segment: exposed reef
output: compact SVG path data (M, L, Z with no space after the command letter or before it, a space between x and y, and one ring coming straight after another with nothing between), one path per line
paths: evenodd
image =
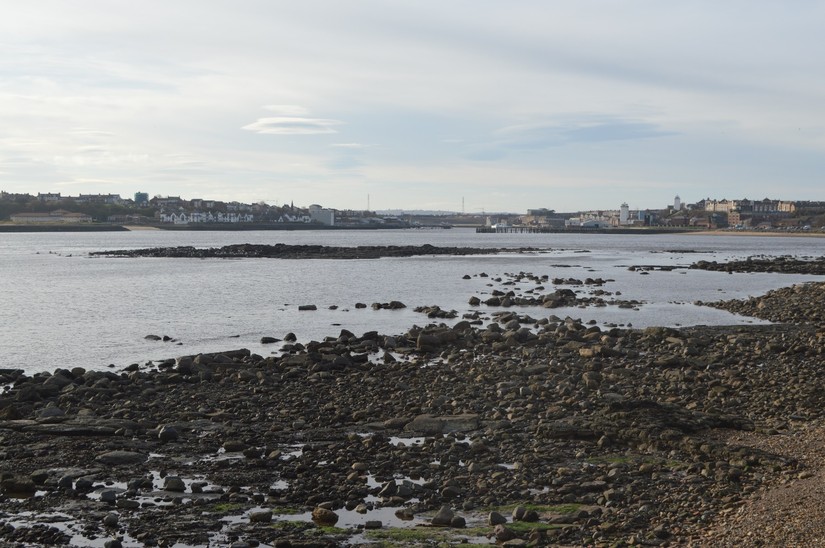
M91 252L90 256L134 257L191 258L266 258L289 259L374 259L384 257L402 257L442 255L453 255L457 256L493 254L507 252L511 253L540 251L532 248L505 249L499 248L450 247L438 247L427 244L418 246L361 246L347 247L337 246L276 244L272 245L254 244L238 244L214 248L198 248L187 246Z
M710 261L699 261L691 265L690 268L696 269L734 273L734 272L745 273L753 272L825 275L825 257L802 258L787 256L773 257L755 256L746 258L747 259L722 262Z

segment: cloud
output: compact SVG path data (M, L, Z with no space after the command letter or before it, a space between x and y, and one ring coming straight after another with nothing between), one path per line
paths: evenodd
M329 145L337 148L354 149L363 149L368 148L372 145L357 143L337 143Z
M254 122L241 128L261 134L286 135L302 135L333 134L338 132L334 127L344 123L340 120L310 117L308 109L300 105L281 104L277 105L264 105L264 109L277 115L275 116L260 118Z
M663 128L654 123L609 116L586 116L563 121L533 122L502 127L494 133L501 137L498 143L500 147L518 149L538 149L580 143L595 143L612 141L635 140L677 135L677 133Z

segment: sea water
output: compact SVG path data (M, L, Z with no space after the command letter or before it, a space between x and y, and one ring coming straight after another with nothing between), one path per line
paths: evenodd
M493 289L511 289L491 281L508 273L528 272L553 278L601 278L611 280L600 288L644 303L635 310L611 307L545 309L534 307L508 309L534 317L567 316L604 325L651 326L726 325L761 322L707 307L694 306L693 302L756 296L776 288L807 281L821 281L823 277L774 274L730 274L686 269L696 260L725 260L756 255L822 256L825 251L825 239L797 237L757 237L734 235L478 234L469 229L423 230L198 232L149 230L105 233L0 233L0 368L19 368L31 373L78 366L90 369L115 368L188 354L246 348L265 356L278 348L260 343L262 336L281 338L291 331L303 342L336 335L345 328L359 335L372 330L391 335L433 322L413 308L434 305L463 314L476 310L489 314L497 309L467 304L471 295L485 299ZM372 245L414 245L537 248L542 252L507 252L495 255L419 257L349 260L108 258L88 256L93 251L186 245L212 247L243 243L269 244ZM355 304L393 301L407 304L403 310L356 309ZM655 270L646 275L628 269L636 265L676 266L670 271ZM167 336L174 341L164 342L145 339L147 335ZM316 304L316 311L298 311L298 306Z

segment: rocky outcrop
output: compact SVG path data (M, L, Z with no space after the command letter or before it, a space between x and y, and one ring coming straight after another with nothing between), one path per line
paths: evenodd
M825 257L812 258L803 258L788 256L773 257L763 256L754 256L741 260L734 260L725 262L709 261L699 261L691 265L689 268L734 273L734 272L745 273L761 272L770 273L783 273L825 275Z
M189 246L91 252L91 256L130 257L197 258L267 258L290 259L374 259L384 257L406 257L426 255L478 255L495 254L506 250L496 248L440 247L427 244L419 246L366 246L340 247L316 245L260 244L239 244L213 248L197 248ZM536 251L530 247L518 249L506 249L507 252Z
M818 326L825 326L825 283L819 282L804 283L768 292L766 295L742 300L734 300L706 303L696 303L725 310L737 314L756 317L775 322L799 324L808 324Z

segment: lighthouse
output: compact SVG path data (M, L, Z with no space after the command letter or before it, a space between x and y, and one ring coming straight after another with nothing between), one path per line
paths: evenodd
M679 196L680 195L676 195L674 199L674 203L673 207L674 211L680 211L681 207L681 200Z
M629 221L629 207L627 203L622 203L620 210L619 223L621 225L627 225Z

